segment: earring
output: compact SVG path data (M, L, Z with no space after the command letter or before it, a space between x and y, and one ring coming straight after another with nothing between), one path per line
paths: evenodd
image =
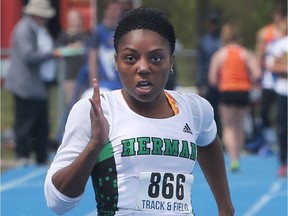
M173 74L174 74L174 71L172 67L170 69L170 73Z
M115 71L118 71L118 68L117 63L114 68Z

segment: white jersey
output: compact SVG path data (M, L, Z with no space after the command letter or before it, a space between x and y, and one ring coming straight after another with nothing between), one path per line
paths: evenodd
M271 71L266 68L264 71L264 73L262 79L262 85L264 89L267 89L274 90L275 85L277 76L276 75L271 72L273 71ZM271 41L266 45L265 58L265 63L266 65L270 65L273 64L274 61L275 49L273 49L274 45L277 40L276 39Z
M288 55L288 36L285 36L285 37L278 39L274 45L273 50L274 48L274 57L280 57L286 55L286 59ZM288 96L288 78L278 77L275 86L275 92L280 95L284 96Z
M180 93L173 91L167 91L175 100L180 112L174 116L163 119L154 119L141 116L131 110L124 99L120 90L109 92L104 92L101 97L101 105L109 126L109 141L102 151L91 175L95 192L98 211L102 215L194 215L191 202L191 193L193 178L193 172L197 158L197 145L202 146L208 145L215 139L217 131L212 108L206 100L195 94ZM60 213L66 212L80 201L81 197L69 198L59 192L52 183L51 176L58 170L68 165L78 156L88 143L91 136L90 111L91 105L88 99L84 98L74 105L68 118L63 141L51 166L46 177L45 188L47 203L57 203L54 210Z

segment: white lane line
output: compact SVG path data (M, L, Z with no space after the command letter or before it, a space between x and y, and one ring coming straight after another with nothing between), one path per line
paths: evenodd
M36 170L24 176L18 178L9 182L2 184L1 185L0 192L1 192L17 187L25 182L29 180L37 177L46 172L47 172L47 168L46 167L44 168L39 168Z
M281 186L281 180L277 180L279 181L275 181L270 188L268 193L264 194L248 211L243 215L245 216L253 216L263 208L277 193L280 190Z

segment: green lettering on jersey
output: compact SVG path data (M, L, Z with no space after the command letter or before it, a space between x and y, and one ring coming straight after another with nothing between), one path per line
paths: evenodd
M164 139L165 147L164 155L171 156L178 156L179 152L179 140L176 140Z
M189 158L190 155L188 146L188 142L186 141L182 141L182 149L179 156L185 158Z
M132 156L136 155L135 148L135 139L133 138L130 139L122 140L122 155L123 157L128 156Z
M189 147L189 142L185 140L181 140L181 146L179 140L171 139L164 139L157 137L140 137L127 139L121 141L122 147L122 157L140 155L161 155L179 157L190 159L195 161L197 158L197 148L196 143L190 142L190 150ZM106 153L103 152L103 156L113 154L113 150L110 143L106 148ZM138 150L136 152L136 146ZM110 149L109 148L110 145Z
M197 148L196 144L191 142L190 145L191 143L191 152L192 150L190 157L190 159L195 161L197 157Z
M150 148L147 147L147 143L151 142L150 141L150 138L148 137L139 137L138 139L137 137L138 147L137 155L149 155L150 153Z
M153 146L152 155L162 155L163 151L162 149L163 147L163 140L161 138L153 137L152 140Z

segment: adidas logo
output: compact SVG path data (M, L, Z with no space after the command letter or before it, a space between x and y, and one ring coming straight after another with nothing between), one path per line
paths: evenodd
M187 123L186 123L183 129L183 132L193 134L191 130L191 129Z

